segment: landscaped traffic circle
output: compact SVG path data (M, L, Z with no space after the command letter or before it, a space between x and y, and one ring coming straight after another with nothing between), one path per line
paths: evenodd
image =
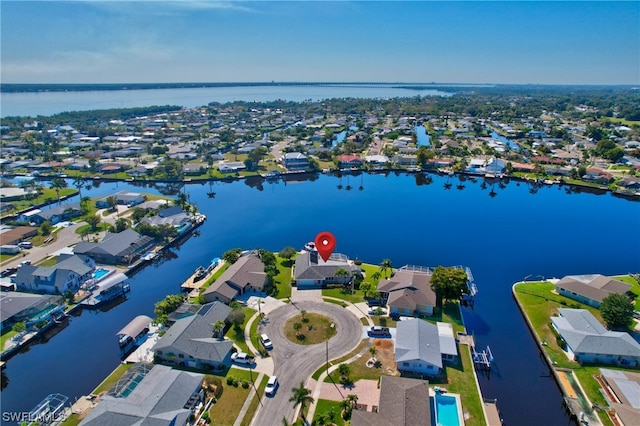
M325 342L335 335L337 330L336 324L327 316L317 313L308 313L303 311L287 320L284 326L284 335L293 343L304 345L310 345Z

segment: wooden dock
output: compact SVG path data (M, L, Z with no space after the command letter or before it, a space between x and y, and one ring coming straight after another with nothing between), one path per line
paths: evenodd
M181 286L181 290L187 292L193 292L194 290L198 290L219 270L225 262L224 260L220 260L217 265L213 268L208 270L204 277L196 281L196 277L199 272L195 271Z

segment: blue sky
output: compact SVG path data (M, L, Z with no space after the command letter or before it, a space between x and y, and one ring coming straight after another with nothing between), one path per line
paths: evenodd
M640 2L539 2L474 2L294 1L224 1L20 1L2 0L0 4L1 78L4 83L218 82L267 81L336 81L575 84L640 84Z

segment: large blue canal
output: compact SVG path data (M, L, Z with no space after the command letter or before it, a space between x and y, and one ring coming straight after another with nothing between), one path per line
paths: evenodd
M560 425L568 423L556 383L546 376L548 371L511 296L511 285L527 276L559 277L584 273L621 274L640 271L640 204L611 196L577 192L558 186L533 187L513 181L503 186L452 177L422 177L393 173L386 175L335 176L319 175L307 181L270 183L258 181L189 185L183 188L208 219L196 235L171 252L174 258L142 270L131 281L132 290L126 301L105 312L83 312L47 342L33 346L9 360L6 372L9 384L2 392L2 411L28 411L48 394L58 392L73 398L87 394L120 363L115 333L139 313L153 316L153 304L167 294L179 292L179 285L198 267L231 247L264 248L277 251L288 244L299 248L322 230L330 230L337 238L337 251L373 264L390 257L394 265L465 265L471 268L480 291L474 310L464 310L468 331L475 335L479 347L490 346L497 360L490 379L481 377L481 387L486 398L496 398L507 425ZM124 189L158 193L158 188L139 188L121 183L105 183L89 191L92 197ZM216 198L206 196L213 189Z

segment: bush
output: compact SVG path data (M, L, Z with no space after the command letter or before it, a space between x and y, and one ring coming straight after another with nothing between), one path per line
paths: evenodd
M247 389L248 389L249 385L249 382L245 380L243 381L242 382L242 388Z
M228 385L233 385L233 384L236 379L232 376L228 376L226 379L227 386Z

